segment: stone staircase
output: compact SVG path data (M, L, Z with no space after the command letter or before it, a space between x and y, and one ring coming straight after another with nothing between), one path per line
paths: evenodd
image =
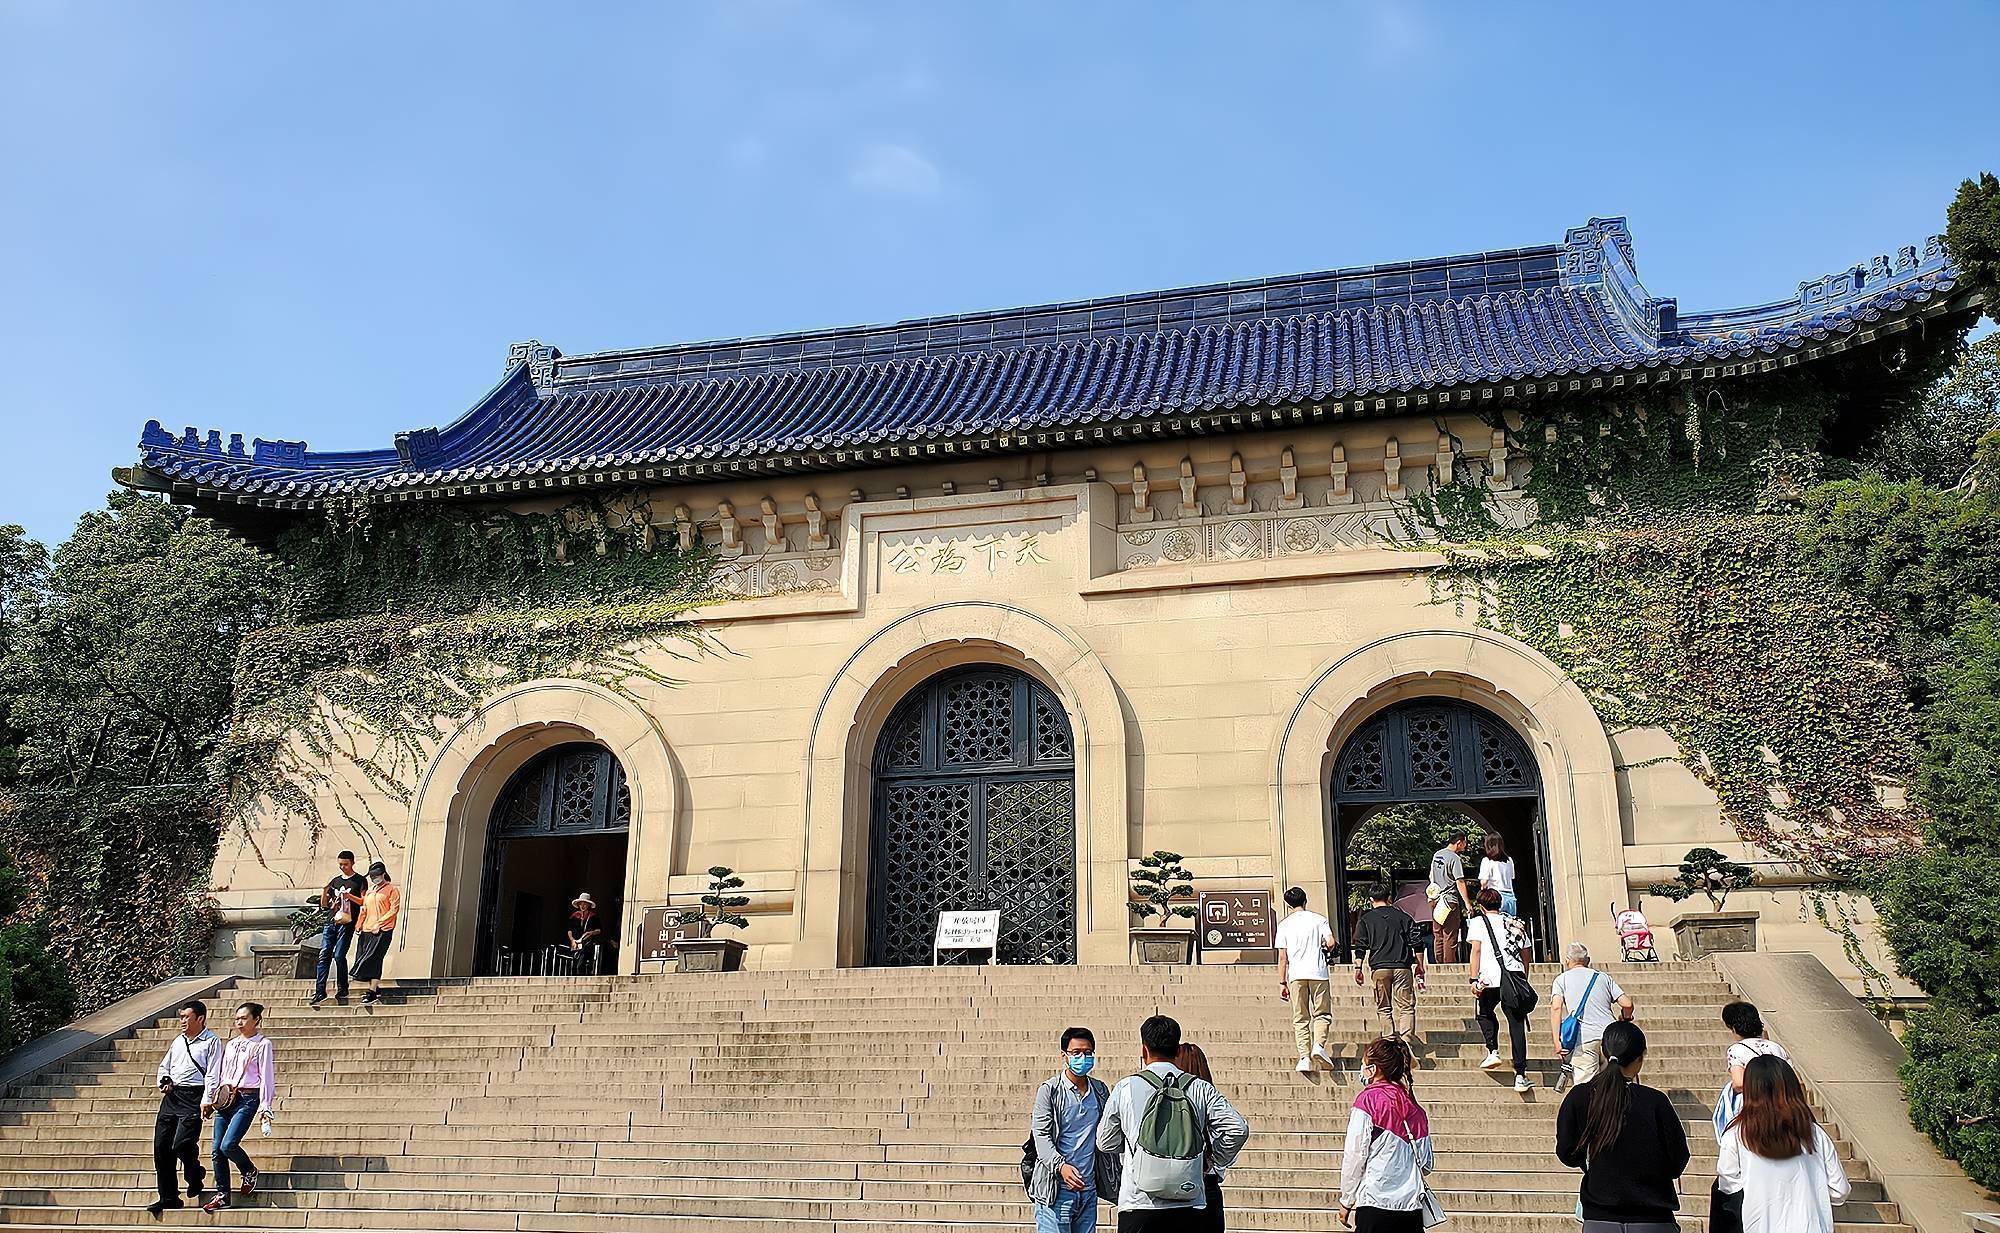
M1372 1008L1353 984L1335 981L1338 1072L1296 1075L1290 1023L1271 968L961 968L413 983L392 989L381 1006L306 1005L304 983L253 982L218 1000L210 1020L224 1029L236 1001L264 1001L281 1074L276 1133L245 1141L263 1172L260 1194L223 1213L169 1212L163 1222L217 1228L600 1230L606 1233L958 1233L1033 1226L1016 1170L1035 1086L1055 1068L1060 1029L1079 1022L1097 1033L1100 1077L1112 1082L1136 1066L1138 1021L1155 1011L1172 1014L1208 1053L1221 1087L1252 1122L1252 1142L1226 1180L1231 1229L1336 1231L1339 1158L1359 1046L1375 1033ZM0 1104L0 1222L29 1228L112 1229L150 1222L154 1066L174 1028L166 1021L29 1080ZM1469 1003L1455 988L1419 1004L1425 1039L1417 1092L1432 1114L1440 1167L1433 1179L1458 1229L1488 1233L1572 1233L1577 1175L1553 1159L1554 1076L1543 1015L1531 1040L1537 1089L1516 1096L1509 1072L1485 1073ZM1684 1183L1684 1227L1700 1228L1716 1156L1708 1117L1726 1037L1716 1015L1729 993L1709 963L1618 966L1652 1042L1646 1078L1683 1108L1695 1157ZM1850 1156L1855 1195L1837 1214L1845 1233L1902 1233L1897 1206Z

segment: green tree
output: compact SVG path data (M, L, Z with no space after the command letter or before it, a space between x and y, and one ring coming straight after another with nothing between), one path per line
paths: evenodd
M10 921L0 927L0 1050L10 1048L57 1028L69 1019L75 1006L75 990L61 963L50 953L48 928L44 919L12 920L22 909L27 889L26 881L4 849L0 849L0 917Z
M29 875L28 910L47 919L55 955L75 976L86 1008L100 1005L196 965L205 955L212 907L204 889L216 839L220 795L214 756L229 728L237 647L245 633L267 622L279 601L281 576L273 560L206 519L152 497L119 491L80 521L72 537L38 570L31 550L16 575L25 580L9 600L4 678L10 683L9 722L19 735L7 807L0 815L0 837Z
M1944 238L1947 252L1966 280L1983 293L1988 314L2000 320L2000 179L1991 173L1981 173L1977 178L1965 180L1947 211L1947 226Z
M1972 479L1981 441L2000 429L2000 332L1972 344L1956 366L1904 415L1889 419L1875 443L1865 451L1863 461L1891 480L1915 479L1942 488L1952 488Z

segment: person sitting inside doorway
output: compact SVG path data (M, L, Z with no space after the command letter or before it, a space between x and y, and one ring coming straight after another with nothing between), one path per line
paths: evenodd
M582 892L572 902L572 911L566 936L567 952L579 971L588 972L596 970L599 953L603 945L603 934L594 900L589 892Z

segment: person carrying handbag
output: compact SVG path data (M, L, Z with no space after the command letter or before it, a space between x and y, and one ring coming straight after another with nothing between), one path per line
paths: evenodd
M212 1165L217 1189L202 1209L208 1213L231 1207L231 1163L242 1169L240 1194L247 1197L255 1193L260 1173L241 1145L254 1120L263 1123L267 1135L275 1104L275 1068L272 1044L260 1031L264 1006L250 1001L237 1007L234 1018L235 1033L224 1047L220 1061L208 1072L201 1111L215 1116Z
M1522 922L1501 912L1499 891L1488 888L1479 894L1480 913L1467 931L1471 950L1468 968L1469 981L1477 1000L1476 1015L1488 1052L1481 1069L1494 1070L1504 1064L1498 1051L1498 1010L1504 1011L1508 1021L1516 1092L1525 1093L1534 1086L1527 1074L1527 1022L1540 1000L1529 979L1530 942Z
M1353 1102L1342 1155L1339 1219L1359 1233L1418 1233L1442 1221L1444 1212L1424 1180L1435 1164L1427 1114L1410 1090L1411 1053L1403 1041L1379 1037L1364 1049L1362 1074L1366 1084Z

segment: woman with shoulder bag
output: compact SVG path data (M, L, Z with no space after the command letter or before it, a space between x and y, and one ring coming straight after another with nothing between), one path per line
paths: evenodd
M236 1164L243 1172L239 1194L246 1197L255 1193L260 1174L241 1144L254 1120L261 1122L267 1135L275 1101L275 1068L272 1044L261 1032L262 1004L248 1001L237 1007L234 1018L235 1032L222 1051L221 1059L207 1075L201 1109L215 1118L212 1165L217 1187L214 1195L202 1205L205 1213L230 1208L231 1164Z
M1379 1037L1368 1045L1363 1056L1365 1085L1354 1101L1343 1147L1339 1219L1361 1233L1422 1233L1429 1221L1441 1216L1424 1180L1435 1164L1427 1114L1410 1091L1412 1058L1406 1043Z
M1204 1152L1205 1207L1194 1213L1193 1233L1222 1233L1226 1229L1222 1187L1222 1174L1209 1167L1206 1151ZM1205 1052L1199 1045L1184 1040L1174 1063L1178 1068L1212 1085L1214 1081Z
M1478 894L1479 912L1467 929L1470 944L1469 979L1477 1001L1476 1015L1488 1052L1480 1067L1490 1071L1504 1065L1498 1051L1499 1028L1496 1008L1504 1012L1508 1021L1516 1092L1526 1093L1534 1086L1527 1074L1527 1020L1539 1002L1528 976L1531 944L1521 921L1500 911L1501 895L1490 887Z

